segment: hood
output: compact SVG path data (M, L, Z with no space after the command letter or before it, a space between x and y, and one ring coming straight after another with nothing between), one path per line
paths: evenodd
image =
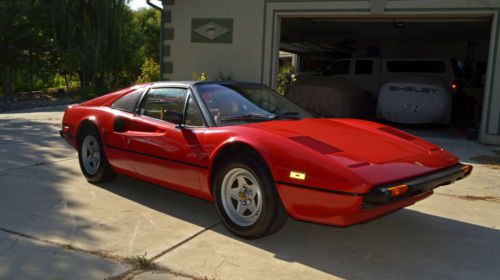
M375 123L366 121L350 119L303 119L301 120L292 120L274 121L251 124L250 126L290 140L326 155L345 155L357 162L362 161L377 164L395 161L428 153L429 151L438 147L411 135L390 127Z

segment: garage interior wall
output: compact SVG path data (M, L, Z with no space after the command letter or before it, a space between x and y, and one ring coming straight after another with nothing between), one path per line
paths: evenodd
M421 57L434 57L438 58L455 57L462 57L467 51L467 42L443 42L435 41L431 43L429 42L422 43L413 41L401 42L386 41L381 43L381 57L409 57L417 51L421 54ZM474 45L474 52L471 58L475 61L483 61L488 59L489 43L488 41L481 41Z

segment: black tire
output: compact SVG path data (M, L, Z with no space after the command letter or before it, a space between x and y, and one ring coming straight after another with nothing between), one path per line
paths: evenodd
M216 210L219 217L227 229L234 234L242 238L251 239L259 238L273 233L280 229L286 222L288 217L286 210L283 205L273 181L272 176L266 167L264 162L251 153L245 153L229 157L221 167L217 170L212 183ZM252 174L258 182L261 190L262 198L262 207L259 216L255 222L248 226L241 226L235 223L229 216L222 202L223 197L222 192L222 184L225 177L230 171L237 168L244 169Z
M94 127L87 127L79 134L78 141L78 154L80 167L83 174L88 182L94 183L98 183L112 180L116 177L116 173L111 166L108 161L105 154L100 136L96 128ZM99 162L97 170L93 172L88 170L87 169L84 164L83 155L84 157L83 144L87 136L94 137L99 149Z

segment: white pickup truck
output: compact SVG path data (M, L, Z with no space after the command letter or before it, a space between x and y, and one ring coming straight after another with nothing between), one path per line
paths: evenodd
M404 123L440 123L447 124L451 121L452 93L457 89L456 78L457 80L456 69L451 59L431 58L396 58L392 59L376 58L350 58L346 59L339 59L326 66L321 73L306 73L299 75L299 79L312 75L317 76L343 78L370 92L378 100L377 109L377 116L393 122Z
M373 58L351 58L347 59L339 59L326 66L322 71L321 76L333 76L346 79L369 91L377 98L380 88L386 83L404 79L408 80L424 78L431 78L434 80L439 80L446 84L451 88L456 76L452 61L451 59L429 58L420 58L416 59L402 58L389 59Z

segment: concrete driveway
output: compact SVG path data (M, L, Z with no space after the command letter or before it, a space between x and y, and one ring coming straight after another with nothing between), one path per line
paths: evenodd
M110 183L95 185L86 182L80 172L76 153L57 135L64 107L5 114L0 114L0 279L147 279L333 279L337 278L360 279L426 279L430 278L453 279L498 279L500 272L500 171L476 163L472 176L451 186L441 187L432 197L413 206L369 223L342 229L289 220L284 228L276 234L262 239L250 241L239 239L232 235L220 224L212 204L159 187L122 176ZM441 138L429 138L458 155L466 162L471 162L470 156L492 154L487 148L474 142Z

